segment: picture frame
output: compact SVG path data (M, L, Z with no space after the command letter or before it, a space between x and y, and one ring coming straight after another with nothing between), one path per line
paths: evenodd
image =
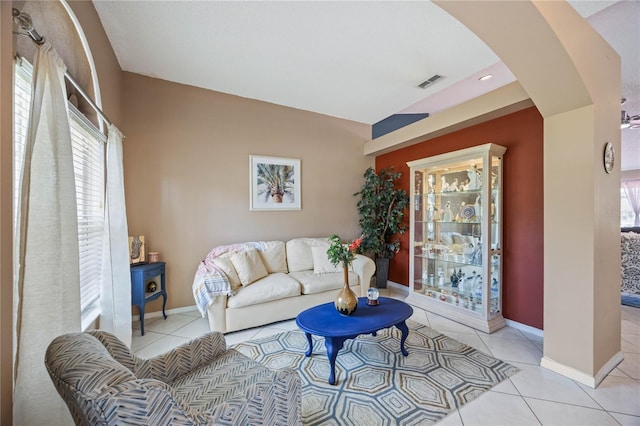
M250 173L250 211L274 211L301 210L301 160L293 158L273 157L265 156L249 155Z
M129 236L128 239L129 251L129 255L130 265L136 265L146 263L146 251L145 236Z

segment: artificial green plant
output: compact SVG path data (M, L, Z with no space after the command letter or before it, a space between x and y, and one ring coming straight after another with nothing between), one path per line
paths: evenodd
M393 171L393 167L383 169L378 173L370 166L364 173L365 181L360 191L353 195L361 197L356 206L360 216L359 223L362 230L363 239L360 248L360 252L370 254L377 258L391 259L400 249L399 239L393 236L405 233L404 212L409 203L409 198L405 190L395 188L395 181L400 178L401 173Z

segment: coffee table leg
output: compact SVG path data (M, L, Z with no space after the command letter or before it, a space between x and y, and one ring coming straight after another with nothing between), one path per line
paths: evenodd
M396 326L401 332L401 336L400 349L404 356L408 356L408 353L404 345L409 332L408 328L404 320L400 323L396 324Z
M313 347L312 336L310 333L305 333L308 343L308 349L305 353L305 356L308 357L312 354Z
M327 350L327 354L330 364L330 373L328 381L329 385L333 385L336 383L335 376L335 362L339 351L343 346L343 344L346 339L342 338L337 338L325 337L325 345Z

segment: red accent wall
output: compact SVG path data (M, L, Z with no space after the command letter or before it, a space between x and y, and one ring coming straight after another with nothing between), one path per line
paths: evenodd
M376 170L392 166L403 174L397 184L409 193L410 185L410 174L406 162L487 143L493 143L507 147L503 163L503 314L505 318L540 329L543 329L543 119L535 106L515 113L376 157ZM409 286L409 231L400 236L402 250L390 261L389 280ZM409 220L409 210L406 214L407 225Z

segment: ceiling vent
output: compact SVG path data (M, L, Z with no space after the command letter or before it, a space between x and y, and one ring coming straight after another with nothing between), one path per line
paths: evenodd
M423 89L424 89L433 84L439 80L443 78L443 76L436 74L432 76L417 86Z

